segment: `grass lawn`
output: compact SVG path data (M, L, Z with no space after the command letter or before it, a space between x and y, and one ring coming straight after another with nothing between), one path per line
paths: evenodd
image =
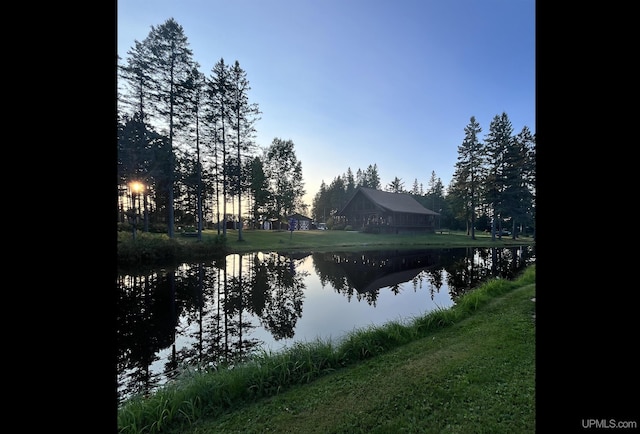
M290 232L286 231L242 230L243 240L238 241L238 230L227 230L227 248L232 252L262 251L266 250L281 251L288 251L305 250L312 251L337 249L344 250L354 249L358 250L382 247L387 248L465 247L506 246L528 244L533 244L534 240L530 237L520 237L515 240L505 236L492 242L490 234L476 233L476 240L472 240L470 236L461 231L453 231L449 233L405 234L371 234L352 231L315 230ZM217 236L217 231L208 230L203 232L203 239ZM185 242L195 242L194 238L185 238Z
M450 327L375 358L256 403L238 408L218 418L200 420L182 434L226 433L396 433L400 432L427 433L535 433L535 326L533 321L535 285L528 285L495 300L470 317Z

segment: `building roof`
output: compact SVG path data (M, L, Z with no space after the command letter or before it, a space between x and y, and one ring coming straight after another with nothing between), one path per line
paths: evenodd
M362 194L378 206L387 211L392 212L396 212L431 215L440 215L438 213L426 208L410 195L403 193L397 193L387 192L370 188L363 187L359 187L351 198L340 211L337 215L343 215L342 212L348 207L351 202L359 193Z

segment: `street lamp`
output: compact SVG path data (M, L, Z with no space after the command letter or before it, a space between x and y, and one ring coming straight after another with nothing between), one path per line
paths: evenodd
M137 216L136 205L136 196L139 196L140 192L144 191L145 186L141 183L137 181L134 181L129 184L131 190L132 200L132 207L133 205L132 214L132 229L133 239L135 242L136 238L137 220L138 220Z

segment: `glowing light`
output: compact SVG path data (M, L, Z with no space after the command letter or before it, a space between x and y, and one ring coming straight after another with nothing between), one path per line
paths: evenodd
M139 193L145 189L145 185L137 181L134 181L130 183L130 187L133 192L137 194L138 193Z

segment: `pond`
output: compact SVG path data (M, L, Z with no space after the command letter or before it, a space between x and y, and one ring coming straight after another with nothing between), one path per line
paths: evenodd
M408 321L436 309L452 307L460 296L492 277L512 278L536 259L534 245L504 248L467 248L388 250L376 250L361 252L297 253L263 252L227 255L223 260L182 263L178 267L122 273L117 276L118 310L117 327L117 392L119 402L135 394L148 394L177 375L181 369L216 365L242 359L257 351L281 351L295 343L319 340L337 342L352 331L395 321Z

